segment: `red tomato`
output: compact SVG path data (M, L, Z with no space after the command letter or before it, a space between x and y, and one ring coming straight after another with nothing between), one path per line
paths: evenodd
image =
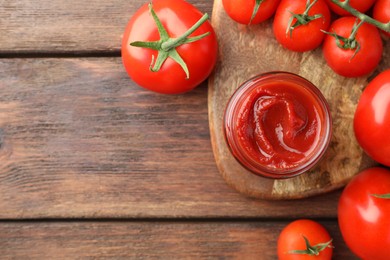
M388 69L381 73L370 82L364 90L360 98L354 117L354 130L356 138L358 142L366 153L376 161L390 167L390 69Z
M312 260L314 259L319 260L328 260L332 258L333 248L331 243L331 238L329 234L325 228L320 224L314 221L306 219L301 219L292 222L285 227L280 234L278 239L277 246L278 260ZM318 255L311 255L293 252L291 251L302 250L306 250L307 246L304 237L308 240L311 246L314 247L317 245L322 244L324 248L323 250L319 251Z
M390 0L377 0L374 6L373 13L373 18L381 22L386 23L390 22ZM384 33L388 36L390 36L390 32L386 32Z
M325 38L323 45L323 55L328 65L338 74L347 77L359 77L371 73L378 65L381 59L383 48L382 41L378 29L370 24L364 23L358 30L355 38L360 46L360 50L355 54L356 49L343 49L338 46L336 38L328 34ZM353 17L341 17L333 22L330 27L329 31L333 32L342 37L347 38L351 35L352 29L357 19Z
M130 43L138 41L157 41L161 39L155 22L148 8L148 4L145 4L136 12L130 20L125 30L122 42L122 58L124 66L128 74L136 83L145 88L161 93L166 93L170 94L181 93L191 90L207 78L213 69L215 65L217 57L217 42L215 33L211 25L208 21L204 23L190 35L190 37L197 36L209 32L210 34L200 40L190 43L184 44L176 48L177 52L187 65L189 73L189 79L186 78L186 74L182 67L171 58L166 59L160 70L156 72L151 71L150 68L152 61L157 59L158 52L151 49L131 46ZM153 8L169 36L173 38L181 36L203 16L195 7L183 0L153 0Z
M282 0L277 9L276 12L273 24L273 29L275 37L280 44L289 50L301 52L308 51L317 48L322 42L325 36L325 35L321 30L327 30L329 26L331 17L330 16L330 12L324 0L319 0L309 9L308 16L321 15L322 17L313 20L303 25L301 25L293 29L291 34L288 29L289 23L293 14L304 14L306 7L307 0ZM293 25L298 20L294 18L291 25Z
M280 0L260 0L260 5L255 17L251 20L252 15L256 4L256 0L222 0L223 5L226 12L229 16L231 18L235 21L242 24L257 24L262 22L266 20L272 16L275 12Z
M371 6L375 3L376 0L350 0L349 5L355 9L362 13L364 13L369 10ZM331 10L337 14L342 16L346 16L351 15L350 13L333 3L332 0L326 0ZM344 2L346 0L341 0L341 2Z
M372 260L389 260L390 238L390 199L380 198L373 196L376 195L390 194L390 171L383 168L370 168L358 174L352 180L346 187L341 195L338 206L338 219L341 232L344 239L349 248L358 256L363 259Z

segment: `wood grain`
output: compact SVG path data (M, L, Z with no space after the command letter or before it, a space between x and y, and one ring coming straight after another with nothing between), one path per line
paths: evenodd
M311 218L333 218L323 223L335 238L335 259L355 259L342 242L335 219L340 191L297 201L260 201L245 197L228 187L218 172L211 149L207 110L207 82L188 94L175 96L163 96L141 89L129 80L122 66L119 56L121 36L129 17L146 1L140 0L85 1L69 0L1 0L0 7L0 218L0 259L215 259L275 259L275 243L277 235L289 219L306 217ZM203 12L212 13L212 0L188 0ZM119 221L98 221L103 218ZM75 218L82 221L66 221ZM26 222L20 219L35 219Z
M276 202L258 201L244 197L226 185L217 170L210 143L207 112L207 89L206 83L188 94L174 96L160 95L142 89L132 83L123 69L120 58L46 58L42 59L0 59L0 142L0 218L6 219L23 218L71 218L208 217L335 217L339 192L313 198L309 200Z
M220 46L220 59L214 74L209 81L209 112L211 135L214 152L219 170L228 184L240 192L248 196L265 199L296 199L325 193L342 187L356 174L363 169L377 164L365 155L355 139L353 129L353 117L356 106L362 91L368 81L367 77L353 78L347 78L339 76L330 69L323 58L321 48L310 52L298 53L287 50L281 47L273 36L271 19L259 25L247 26L238 24L229 18L223 9L222 0L215 0L212 21L218 37ZM329 104L333 122L333 134L330 146L320 163L313 169L297 177L283 180L274 180L261 177L251 173L235 160L226 144L223 131L223 114L230 96L243 82L256 75L271 71L286 71L301 75L316 85L323 93ZM390 66L390 40L384 40L384 52L381 64L371 76Z
M55 53L95 53L98 55L109 52L120 52L121 38L126 25L133 13L143 4L149 2L145 0L115 0L109 1L93 0L89 1L69 0L65 1L59 0L42 0L38 1L22 0L2 0L0 6L0 56L5 54L10 55L19 55L22 53L42 53L46 54ZM208 12L211 16L212 2L208 0L190 0L189 2L193 4L203 12Z
M19 223L0 223L0 251L3 259L54 259L82 259L86 258L99 259L259 259L263 260L276 259L276 243L279 233L288 222L260 222L256 221L240 222L167 222L75 222ZM334 240L334 259L357 259L346 247L342 239L335 222L320 222L327 228Z

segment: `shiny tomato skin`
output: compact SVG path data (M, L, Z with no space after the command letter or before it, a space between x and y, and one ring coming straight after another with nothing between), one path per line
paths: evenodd
M139 85L145 88L156 92L168 94L174 94L183 93L193 89L206 79L212 71L216 63L218 48L216 36L211 24L207 21L198 28L190 37L209 32L211 34L198 41L182 45L176 48L177 51L188 66L189 72L189 79L187 79L184 71L179 64L175 62L170 58L166 60L158 72L153 72L149 69L153 58L157 59L157 51L145 48L130 46L130 43L136 41L154 41L161 40L155 23L148 8L148 4L145 4L133 15L127 25L123 36L121 52L123 64L129 76ZM180 36L196 23L202 16L201 12L192 5L183 0L153 0L153 8L171 38Z
M225 11L230 18L239 23L244 24L257 24L262 22L270 18L274 14L277 7L280 1L281 0L265 0L261 3L258 11L256 15L251 22L251 18L255 5L255 0L222 0L223 6Z
M303 237L304 236L308 239L311 246L316 245L320 243L325 243L330 242L331 238L328 232L322 225L315 221L307 219L300 219L292 222L287 225L282 231L279 236L277 244L277 252L279 260L314 260L312 259L321 260L331 260L333 252L333 247L328 247L322 251L316 256L310 255L294 254L288 253L292 250L305 250L306 246L305 241Z
M322 42L325 36L325 35L321 30L327 31L330 24L331 17L329 9L324 0L319 0L310 10L308 14L311 16L321 13L322 17L311 21L307 24L296 27L292 32L292 37L290 37L290 33L286 33L287 28L289 21L292 16L291 12L297 14L303 14L306 7L306 0L282 0L276 11L273 24L273 31L276 39L282 46L292 51L303 52L317 48ZM294 19L293 24L295 23L296 19Z
M369 10L371 6L375 3L376 0L350 0L349 4L355 9L361 12L362 13L364 13ZM351 15L350 13L338 6L333 3L332 4L332 0L326 0L331 10L335 13L342 16L347 16ZM341 0L341 2L344 2L344 0Z
M356 175L346 187L341 194L338 206L338 221L342 235L348 247L358 256L363 259L372 260L389 260L390 238L390 199L377 198L371 194L386 194L390 193L390 170L383 168L376 167L367 169Z
M390 22L390 0L377 0L374 6L373 13L373 18L381 22L386 23ZM389 37L390 37L390 33L388 32L383 32Z
M360 49L354 57L355 49L343 49L337 46L335 38L329 35L326 35L323 45L323 55L329 67L338 74L345 77L358 77L366 75L372 72L377 66L381 60L383 49L383 44L379 32L377 28L365 22L358 30L356 37L357 42L360 44ZM356 18L350 16L348 17L342 17L334 21L329 28L329 32L333 32L343 37L348 38L356 21Z
M354 130L357 141L363 149L371 158L384 165L390 166L390 69L387 69L375 77L367 86L364 90L361 96L356 109L354 117Z

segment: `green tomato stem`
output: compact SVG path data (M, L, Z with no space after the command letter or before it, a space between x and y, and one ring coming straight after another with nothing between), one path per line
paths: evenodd
M292 15L289 20L286 30L286 35L289 34L291 39L292 33L294 29L302 25L305 25L314 20L322 17L322 14L316 14L312 16L309 16L308 14L311 8L315 5L318 0L314 0L312 3L310 0L307 0L305 10L303 14L296 14L292 12L289 11ZM293 24L294 17L297 21Z
M364 22L362 19L359 23L359 20L357 20L348 39L351 41L355 41L356 33L357 35L358 30Z
M386 199L390 199L390 193L386 194L370 194L373 196L377 198Z
M303 14L304 16L308 16L308 13L310 10L315 4L318 0L314 0L311 4L310 1L311 0L307 0L306 7L306 8Z
M365 14L358 11L349 5L349 0L342 2L338 0L332 0L333 3L345 10L362 21L371 24L384 31L389 32L390 32L390 22L384 23L380 22Z
M336 44L339 48L346 50L355 50L354 54L351 56L350 60L352 60L360 50L361 47L359 43L356 39L356 35L360 26L365 22L363 21L359 21L359 19L356 19L356 21L352 29L350 36L347 38L340 36L333 32L333 33L328 32L321 30L322 32L327 34L335 38Z
M256 0L255 3L254 9L251 16L249 24L251 24L252 20L254 19L257 14L261 4L264 0Z
M325 250L327 248L332 248L331 244L332 242L332 238L330 241L322 243L317 244L312 246L309 241L305 236L303 236L304 242L305 240L306 249L304 250L292 250L287 253L292 254L299 254L306 255L317 256L319 255L321 251Z
M130 43L131 46L145 48L153 49L158 51L157 59L152 55L152 61L150 65L150 71L156 72L160 70L163 64L168 57L172 59L180 65L186 75L186 79L190 77L188 68L185 62L179 54L176 49L178 47L181 45L194 42L199 40L209 35L211 32L207 32L201 35L190 37L189 36L204 23L208 20L208 14L204 14L196 23L183 34L177 38L171 38L153 9L151 2L148 6L151 14L154 20L158 30L160 38L160 40L151 42L136 41Z
M173 48L177 47L185 43L189 43L187 37L190 35L197 29L205 22L208 20L208 14L206 13L189 29L183 34L180 37L176 38L172 38L162 43L161 48L166 51L168 51ZM196 37L192 38L191 42L193 42L201 39L209 35L209 32L206 33Z

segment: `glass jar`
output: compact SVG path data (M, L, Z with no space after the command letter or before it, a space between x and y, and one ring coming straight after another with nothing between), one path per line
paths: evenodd
M319 89L309 81L298 75L286 72L269 72L254 77L243 83L234 93L230 99L225 111L224 122L225 137L229 148L236 160L250 171L261 176L278 179L294 177L305 172L315 166L324 154L330 142L332 133L332 123L329 108L326 100Z

